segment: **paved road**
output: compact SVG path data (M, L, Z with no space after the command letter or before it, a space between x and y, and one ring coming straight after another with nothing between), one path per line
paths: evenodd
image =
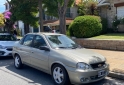
M32 68L27 66L24 66L24 68L20 70L16 69L15 68L13 64L13 60L12 58L2 59L0 57L0 85L54 85L50 75L47 74ZM107 78L98 82L93 83L89 84L86 85L124 85L124 81L122 80L113 79L109 77L107 77Z

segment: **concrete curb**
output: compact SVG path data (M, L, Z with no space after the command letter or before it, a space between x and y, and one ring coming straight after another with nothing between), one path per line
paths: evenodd
M109 72L109 75L107 76L120 79L124 80L124 74L120 73L113 72Z

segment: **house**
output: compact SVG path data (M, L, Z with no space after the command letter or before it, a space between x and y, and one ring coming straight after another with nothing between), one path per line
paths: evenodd
M108 21L108 28L112 28L112 23L116 15L119 20L120 18L124 17L124 0L98 0L98 6L97 6L99 10L99 14L102 18L106 18Z

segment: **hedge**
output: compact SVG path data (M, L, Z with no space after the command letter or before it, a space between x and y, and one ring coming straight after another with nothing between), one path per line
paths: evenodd
M83 16L79 16L74 19L74 20L69 26L67 33L67 35L72 36L74 36L78 38L83 38L81 37L86 38L87 38L95 36L100 34L102 30L102 26L100 17L96 16L87 15Z

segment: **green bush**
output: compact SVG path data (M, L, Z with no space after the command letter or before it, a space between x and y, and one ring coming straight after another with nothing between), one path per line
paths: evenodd
M108 32L107 28L108 30L108 23L106 18L102 18L101 20L102 26L102 34L104 34Z
M113 26L116 27L120 24L120 20L118 18L116 21L115 19L112 23Z
M21 30L18 28L16 28L17 34L17 36L21 36ZM10 34L14 34L13 33L14 30L11 30L10 33Z
M124 24L124 18L121 18L120 20L120 24Z
M84 15L86 16L80 16L75 18L73 22L70 24L67 34L71 36L74 36L78 38L82 38L82 37L86 38L98 35L101 33L102 27L101 21L100 17L96 16Z

